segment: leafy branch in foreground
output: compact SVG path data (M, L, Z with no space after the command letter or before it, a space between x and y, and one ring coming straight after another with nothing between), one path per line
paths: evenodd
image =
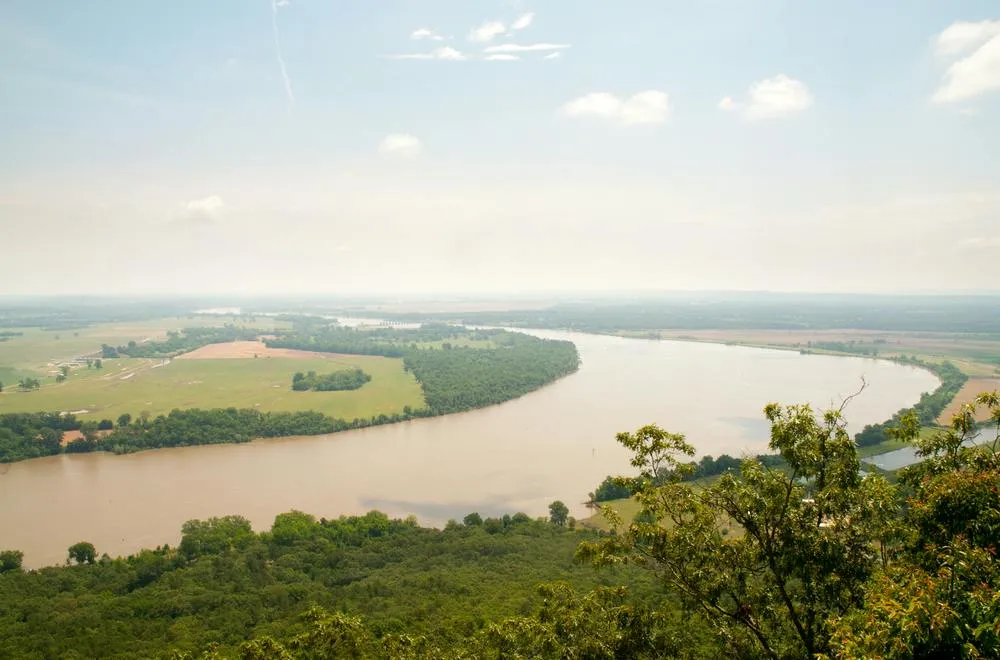
M920 451L928 460L904 472L904 481L915 493L904 510L898 489L876 474L860 477L857 453L840 409L816 415L809 406L768 405L764 412L771 424L771 447L784 459L785 467L770 467L752 458L743 462L739 474L728 473L703 490L682 481L692 465L681 460L694 452L683 436L651 426L617 436L620 443L632 450L639 477L619 480L633 488L642 510L629 526L612 516L613 532L608 538L582 544L577 557L603 565L635 563L649 568L688 605L708 620L726 653L774 658L827 656L908 656L907 649L953 657L989 657L1000 651L1000 603L996 552L1000 535L1000 482L996 449L1000 442L1000 418L996 393L980 395L977 405L989 407L998 438L977 448L966 445L975 430L975 406L968 406L956 417L951 431L920 441ZM917 417L905 416L895 434L910 440L916 437Z

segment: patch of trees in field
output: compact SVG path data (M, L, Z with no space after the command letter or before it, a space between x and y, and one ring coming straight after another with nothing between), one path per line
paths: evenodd
M23 336L23 332L16 331L2 330L0 333L0 342L8 341L16 337Z
M295 373L292 379L292 390L297 391L337 391L356 390L371 381L371 376L360 369L348 369L320 375L313 371Z

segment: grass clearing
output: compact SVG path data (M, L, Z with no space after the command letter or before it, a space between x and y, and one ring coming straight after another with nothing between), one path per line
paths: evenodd
M599 507L609 507L618 514L626 527L632 522L641 509L641 505L635 498L631 497L607 501L598 503ZM583 527L607 532L611 530L611 526L602 508L597 508L592 515L577 522ZM685 483L697 491L707 488L720 479L722 475L713 475L715 476L702 477ZM728 534L742 534L741 528L728 520L719 520L719 529Z
M623 525L627 528L641 510L641 505L633 497L624 499L614 500L601 503L602 507L607 507L615 511L622 520ZM577 522L581 527L607 532L611 532L611 526L603 510L598 509L593 515ZM730 520L727 517L718 521L718 528L724 535L738 537L742 535L743 531L741 527ZM697 488L697 484L690 484ZM672 524L665 521L664 524Z
M403 370L403 360L371 356L333 356L296 359L288 358L171 360L121 358L105 360L103 370L81 368L72 371L67 382L46 384L40 390L31 392L6 391L0 395L0 413L47 410L60 411L88 410L78 416L85 419L115 418L124 412L135 416L146 410L152 415L166 413L175 408L257 408L263 411L315 411L349 420L399 412L406 406L419 409L424 406L422 390L413 376ZM349 368L361 368L372 376L372 381L357 390L334 392L292 392L291 379L296 371L326 373Z

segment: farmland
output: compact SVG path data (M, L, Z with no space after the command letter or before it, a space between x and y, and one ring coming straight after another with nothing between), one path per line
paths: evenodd
M225 317L167 318L131 324L103 324L72 330L17 329L22 333L0 343L0 380L5 386L0 398L0 413L46 410L76 412L81 419L113 419L122 414L155 416L177 408L256 408L269 411L294 411L311 410L346 419L401 412L404 406L421 409L425 402L415 378L403 370L402 360L375 356L347 356L268 348L257 342L232 342L207 346L176 359L128 358L103 359L101 369L73 363L64 382L56 382L58 366L82 356L97 356L102 343L113 345L164 338L167 332L196 324L207 326L234 322L266 332L284 326L271 319L254 320ZM358 390L341 392L291 392L291 377L298 371L328 372L359 367L372 376L372 381ZM27 376L39 378L41 386L37 391L17 392L16 381Z
M71 372L66 382L49 384L36 391L26 392L9 391L0 396L0 413L41 410L76 412L83 419L114 419L124 413L158 415L176 408L257 408L268 411L296 411L311 410L346 419L401 412L404 406L423 408L423 397L417 380L403 370L402 360L371 356L343 356L317 357L306 354L301 357L274 357L223 359L176 359L171 361L124 358L105 360L103 370L79 368ZM292 392L291 378L296 371L326 372L359 368L372 375L372 381L358 390L339 392Z

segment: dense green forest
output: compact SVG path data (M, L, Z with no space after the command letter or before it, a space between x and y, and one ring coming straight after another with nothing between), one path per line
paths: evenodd
M57 413L12 413L0 415L0 463L4 463L50 455L61 451L62 432L80 429L81 423L72 415L61 415Z
M292 390L297 391L341 391L358 389L371 380L371 376L360 369L348 369L320 375L313 370L306 373L298 372L293 375L292 382Z
M314 322L298 324L295 332L266 340L267 347L285 348L334 353L365 355L377 355L396 358L404 357L408 351L418 350L417 343L438 342L461 339L480 340L489 339L492 333L488 331L480 331L439 323L428 323L416 328L370 328L358 329L338 326L318 325Z
M518 333L493 331L488 335L497 347L489 349L458 347L448 349L407 351L404 358L405 367L413 373L422 386L428 407L436 414L451 413L490 405L518 397L577 370L579 365L578 351L571 342L541 339Z
M426 658L719 658L931 658L993 658L1000 654L1000 399L994 391L976 399L991 417L994 441L969 448L965 441L976 431L975 410L964 410L946 432L918 438L919 420L913 411L900 419L893 433L917 441L922 462L903 470L898 486L877 475L860 476L856 446L839 411L817 414L808 406L767 405L772 449L783 463L778 469L752 458L708 485L686 483L694 450L682 436L651 425L616 437L632 454L637 476L621 478L643 507L634 521L614 520L611 534L573 531L554 501L551 519L533 521L524 514L484 519L476 512L438 531L376 513L323 521L297 511L278 515L270 531L257 534L238 515L185 523L178 548L162 547L118 559L104 557L86 540L67 548L67 566L24 572L16 549L0 552L0 655L15 657L332 658L375 657Z
M473 330L455 326L429 324L419 329L392 329L358 330L347 328L327 328L310 335L290 335L267 341L267 346L325 352L403 357L406 369L412 373L422 387L428 408L432 414L447 414L499 403L518 397L577 370L580 360L575 345L566 341L549 340L503 330ZM446 340L490 341L493 345L488 348L464 346ZM420 342L444 342L441 348L419 347Z
M652 578L634 569L597 572L572 560L579 542L597 537L520 514L483 520L476 514L467 517L471 524L451 523L443 530L421 528L412 520L392 520L377 512L334 520L317 520L302 512L277 515L270 532L255 534L247 521L237 516L185 523L180 546L147 550L126 558L90 561L85 551L82 564L23 572L12 568L0 576L0 657L164 657L175 651L195 652L215 643L228 653L251 637L268 635L284 639L309 629L303 614L312 606L365 615L366 629L380 638L403 634L426 637L431 645L451 648L480 633L492 621L534 612L543 603L537 585L559 579L584 592L603 585L630 584L634 595L651 604L661 601Z

